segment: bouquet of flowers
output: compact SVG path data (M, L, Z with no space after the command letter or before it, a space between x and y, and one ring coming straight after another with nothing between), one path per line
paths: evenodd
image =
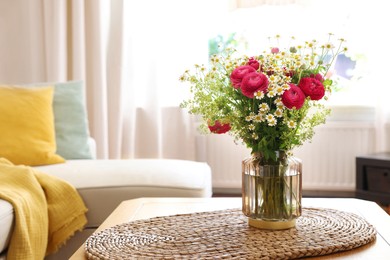
M268 159L276 160L276 151L289 151L313 137L314 127L325 122L326 117L331 111L323 105L332 91L333 81L326 76L331 66L337 56L346 50L343 39L339 39L339 43L336 47L331 41L334 35L330 34L328 42L321 44L314 40L290 46L286 49L281 49L277 46L273 46L258 55L250 56L237 56L237 50L227 48L222 54L211 56L209 68L199 65L195 65L195 71L185 71L180 80L190 83L191 98L182 102L181 107L188 109L190 113L203 116L203 123L202 128L204 132L220 134L228 132L234 136L236 140L241 140L253 153L260 152ZM277 41L281 36L276 36Z

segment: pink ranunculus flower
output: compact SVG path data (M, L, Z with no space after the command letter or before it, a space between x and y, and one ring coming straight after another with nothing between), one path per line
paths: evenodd
M297 86L294 84L291 83L289 84L290 88L283 93L282 98L282 102L287 108L291 109L295 108L296 109L300 109L303 105L305 101L305 95L301 89Z
M257 71L259 69L260 65L258 61L252 57L251 57L248 62L247 65L251 66Z
M274 54L279 53L279 48L275 47L274 46L271 50L271 54L272 53Z
M324 80L323 76L321 74L317 73L318 74L311 74L310 77L313 78L314 78L320 81L321 82L325 81Z
M218 120L216 120L213 125L208 124L208 126L209 130L213 133L219 134L223 134L227 132L231 129L231 127L229 123L225 123L225 124L222 123Z
M241 83L244 76L249 73L251 72L255 72L256 70L252 66L246 65L242 65L244 66L240 66L234 69L231 74L230 77L231 82L234 88L236 88L236 89L241 87Z
M268 87L268 78L262 73L256 72L252 72L247 74L246 74L242 80L241 85L241 90L244 95L250 98L254 98L254 93L259 91L266 92Z
M311 100L320 100L325 94L325 89L321 81L318 80L314 78L308 77L306 77L301 79L298 85L306 96L310 97Z

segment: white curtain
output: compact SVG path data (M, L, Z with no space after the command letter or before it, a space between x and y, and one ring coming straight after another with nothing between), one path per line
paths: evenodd
M0 83L16 84L76 80L81 79L85 81L90 130L97 143L98 158L137 158L142 157L192 159L196 157L195 142L196 130L189 115L178 107L185 89L178 80L181 73L197 59L202 60L207 59L207 41L196 31L205 28L203 22L195 22L200 18L193 10L203 10L208 5L206 0L184 2L171 0L165 1L81 0L16 0L12 1L0 0L0 33L1 37L0 54ZM174 11L179 7L181 12ZM199 57L199 53L203 53L203 57Z
M108 118L112 119L120 113L108 115L108 102L117 103L108 99L108 95L106 50L107 39L104 34L103 17L103 1L96 1L60 0L56 1L44 0L34 0L28 1L20 0L12 1L2 0L0 9L2 13L1 31L2 45L0 49L2 57L0 82L11 84L17 84L41 82L58 82L70 80L84 80L86 84L89 117L91 134L95 137L98 144L98 157L108 157ZM110 90L111 95L117 95L121 86L116 86ZM116 48L117 52L121 52L121 48Z

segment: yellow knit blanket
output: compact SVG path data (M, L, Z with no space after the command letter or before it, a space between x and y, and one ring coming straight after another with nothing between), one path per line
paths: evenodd
M87 221L85 215L87 210L81 198L73 186L66 182L58 178L38 171L30 167L24 166L16 166L4 158L0 158L0 198L9 202L13 205L15 218L14 229L10 242L7 254L7 259L22 259L41 260L47 255L55 252L77 231L82 229Z

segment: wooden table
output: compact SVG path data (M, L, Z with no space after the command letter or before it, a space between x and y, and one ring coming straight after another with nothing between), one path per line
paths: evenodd
M122 202L102 224L97 230L98 231L114 226L114 225L130 221L149 218L159 216L165 216L177 214L198 212L241 207L241 198L141 198ZM303 207L319 207L336 209L354 213L363 217L376 228L378 233L376 241L356 249L339 253L313 258L314 259L379 259L390 259L390 216L381 208L376 203L359 199L341 198L303 198ZM79 260L86 259L84 252L84 248L82 245L73 255L69 260Z

